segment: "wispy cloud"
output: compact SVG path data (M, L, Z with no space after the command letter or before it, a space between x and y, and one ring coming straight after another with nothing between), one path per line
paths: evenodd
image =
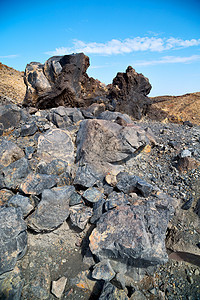
M196 46L200 45L200 39L196 39L186 40L181 39L172 37L170 38L146 37L137 37L133 38L128 38L124 40L113 39L110 41L103 43L89 42L89 43L79 40L73 40L73 47L63 47L57 48L53 51L46 52L46 54L51 55L63 55L75 52L75 53L79 52L83 52L87 54L111 55L115 54L124 54L133 52L138 51L144 51L161 52L167 50L171 50Z
M134 65L137 66L144 66L155 65L162 64L179 63L190 63L196 61L200 61L200 55L194 55L186 57L174 56L167 56L160 58L162 59L146 61L135 62Z
M20 56L17 54L13 54L15 55L9 55L1 56L0 54L0 58L15 58Z

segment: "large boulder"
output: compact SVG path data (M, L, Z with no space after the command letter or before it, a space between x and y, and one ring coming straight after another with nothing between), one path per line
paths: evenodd
M88 180L80 180L80 173L83 179L84 170L82 166L89 165L90 173L95 174L92 178L100 177L105 176L108 172L112 173L113 172L119 173L121 164L122 165L128 160L140 152L149 142L148 138L145 131L134 124L129 124L132 126L123 126L110 121L93 119L91 120L86 120L82 121L77 136L77 161L81 170L77 170L77 175L75 179L75 184L79 184L84 183L82 185L88 186ZM90 178L90 182L93 182L90 175L85 177ZM95 179L93 183L97 183Z
M130 65L124 73L117 73L117 76L113 80L110 91L109 96L108 96L112 101L115 100L115 109L122 112L133 116L138 119L141 119L142 115L146 113L147 109L151 102L147 96L150 92L151 88L151 84L149 82L148 78L144 77L143 74L138 74Z
M76 54L61 56L55 56L50 58L43 64L35 62L32 62L26 66L24 80L27 87L26 94L23 104L29 106L35 106L41 108L57 107L61 105L66 106L83 106L84 102L91 103L90 99L95 98L99 91L104 92L104 86L98 81L88 77L86 71L89 66L89 57L81 53Z

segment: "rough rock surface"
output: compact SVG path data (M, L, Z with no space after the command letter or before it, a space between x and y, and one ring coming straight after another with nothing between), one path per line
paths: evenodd
M26 94L24 101L24 105L29 105L41 108L47 108L59 106L77 106L84 105L85 101L91 103L91 99L96 97L98 93L95 93L94 90L104 92L104 88L100 82L89 77L86 73L86 71L89 66L89 58L82 53L76 54L61 56L54 56L47 60L44 65L39 63L33 62L26 66L25 75L25 83L27 87Z
M42 199L38 205L37 209L33 214L28 217L28 226L32 229L37 232L45 232L52 231L64 222L68 218L69 214L69 199L71 195L74 191L74 186L67 186L65 187L60 187L49 189L44 190L42 194Z
M98 222L96 227L90 236L90 250L101 260L105 258L117 259L121 260L129 266L143 267L156 264L167 262L167 256L165 248L164 239L168 222L168 212L164 210L157 211L154 205L146 204L146 208L144 205L138 206L122 206L112 210L102 215Z
M108 294L111 299L124 296L133 299L139 295L147 299L199 299L200 249L199 236L200 186L199 182L200 174L199 166L200 156L200 127L187 122L182 124L153 122L145 118L139 122L134 121L128 116L118 112L107 111L101 112L104 108L113 107L117 100L97 98L95 105L83 109L63 107L41 110L34 108L19 108L15 110L20 113L19 122L14 122L6 129L0 123L0 142L3 158L0 164L0 200L1 230L6 227L6 235L0 234L0 239L5 236L5 241L0 244L3 273L0 277L0 285L5 295L17 296L20 300L35 299L47 299L54 300L55 296L51 292L51 282L63 276L69 279L62 296L63 299L98 299L105 290L104 283L110 286ZM89 202L83 193L96 189L102 194L98 202ZM115 274L110 283L104 280L110 278L104 267L104 261L108 260ZM66 191L59 196L58 189L65 189L68 184L72 190L68 198ZM40 156L37 151L43 136L46 141ZM14 113L13 104L6 108L9 117ZM37 229L26 230L26 223L32 222ZM102 279L95 279L91 275L95 269ZM0 102L5 106L13 101L0 98ZM87 122L91 124L91 131L82 130ZM59 132L57 137L50 139L48 133ZM27 167L28 177L23 177L23 165ZM16 270L10 271L16 266L21 270L20 275ZM35 190L32 195L27 192L30 187ZM25 194L20 188L26 183ZM92 200L96 198L93 192L89 194ZM45 187L49 194L44 199ZM29 124L35 124L33 132ZM159 265L167 260L167 252L169 261L165 264ZM63 139L60 135L60 131L64 132ZM33 213L28 210L34 207ZM21 134L23 128L26 134ZM183 167L179 168L180 161ZM46 150L49 154L45 157ZM103 105L98 103L105 101Z
M9 165L11 163L23 157L24 155L24 153L21 148L20 148L14 143L10 141L5 140L4 139L0 145L0 165L4 166L5 167Z
M147 111L148 106L150 105L151 101L147 96L150 92L151 86L148 79L141 74L138 74L130 65L124 73L118 73L116 77L113 80L109 96L112 100L113 98L116 102L116 110L125 113L129 113L127 114L132 115L137 119L141 119L142 115L144 115Z
M80 128L77 135L77 161L79 161L81 165L89 164L95 171L94 172L105 175L108 172L113 172L113 170L119 171L118 165L122 164L128 160L143 149L149 142L149 140L144 130L142 130L137 126L133 125L129 127L124 127L116 123L110 121L93 119L95 120L86 120L81 123Z
M72 164L74 160L74 146L70 137L66 131L58 129L54 129L50 131L49 131L43 135L40 136L38 140L38 145L37 154L43 161L48 162L52 161L54 159L61 159L66 162L70 164Z
M22 257L26 251L27 244L26 225L23 219L22 213L20 208L9 207L5 207L0 209L0 275L13 269L14 269L18 259Z

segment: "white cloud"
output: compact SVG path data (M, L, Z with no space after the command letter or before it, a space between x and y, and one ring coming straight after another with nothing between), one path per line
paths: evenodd
M191 47L200 45L200 39L196 39L186 40L171 37L171 38L145 37L137 37L133 38L129 38L122 40L113 39L109 41L104 43L90 42L88 43L83 41L77 40L73 40L73 47L63 47L57 48L53 51L46 52L46 54L51 55L66 55L64 54L83 52L87 54L111 55L116 54L124 54L133 52L138 51L146 51L159 52L172 49L172 50L177 49Z
M7 58L15 58L19 56L20 55L15 55L17 54L13 55L0 56L0 58L4 58L2 59Z
M134 65L137 66L145 66L161 64L178 63L189 63L200 60L200 55L194 55L187 57L171 56L167 56L160 58L162 59L147 61L135 62Z

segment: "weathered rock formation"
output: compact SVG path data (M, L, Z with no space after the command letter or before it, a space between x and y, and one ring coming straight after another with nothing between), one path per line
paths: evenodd
M41 108L57 107L61 105L66 106L83 106L91 103L91 99L96 97L99 91L104 94L104 86L99 81L89 77L86 72L89 66L89 57L84 55L82 52L78 54L76 54L61 56L54 56L49 59L43 64L33 62L27 65L25 72L25 83L27 87L26 95L23 103L26 105L35 106Z
M130 65L124 73L117 73L117 76L113 79L113 83L112 83L110 92L108 97L114 101L116 108L115 106L116 111L120 111L127 114L132 115L139 120L147 111L147 109L151 102L147 96L150 92L151 88L151 84L149 82L148 78L144 77L143 74L138 74Z
M40 108L47 108L61 106L59 105L66 106L77 107L81 106L86 107L93 103L104 103L107 109L113 111L121 111L125 113L128 113L138 119L140 119L146 112L147 108L150 104L150 100L147 96L151 90L151 86L147 78L145 78L142 74L138 74L133 68L129 66L125 73L118 73L111 85L106 86L99 81L88 76L86 72L89 65L89 57L82 53L69 55L52 57L43 64L33 62L27 65L24 77L25 83L27 87L26 94L23 104L26 106L34 106ZM85 115L91 114L91 112L84 110Z

